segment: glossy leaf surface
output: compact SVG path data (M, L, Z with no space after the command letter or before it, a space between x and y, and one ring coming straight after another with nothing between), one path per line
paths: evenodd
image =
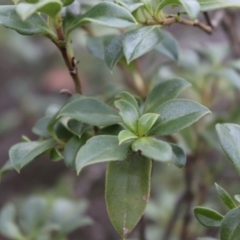
M116 111L101 101L95 98L89 97L84 97L71 102L70 103L65 105L61 110L58 116L59 117L64 116L69 117L82 122L85 123L95 126L106 126L115 124L120 122L122 120L121 119Z
M233 209L226 214L223 219L222 222L220 229L220 239L223 240L235 240L239 239L240 229L240 209L238 208L234 208L236 209Z
M124 39L123 44L123 51L128 63L150 51L151 50L158 44L162 41L164 36L162 32L158 26L148 26L146 27L142 27L136 30L127 33Z
M216 128L221 145L225 153L231 161L233 164L239 175L240 173L240 147L239 149L240 143L240 126L235 124L218 124L217 123Z
M221 224L221 222L223 218L223 216L217 212L213 210L208 208L198 207L194 209L194 212L195 216L202 225L209 228L219 228Z
M12 164L17 171L20 172L21 168L25 166L27 164L46 151L52 148L55 144L56 143L52 140L45 140L47 141L37 142L29 142L19 143L11 147L9 151L9 157Z
M16 12L15 6L0 6L0 22L4 27L12 29L23 35L49 35L53 36L55 35L52 31L48 26L46 22L40 15L36 14L32 15L27 21L22 21Z
M140 219L144 212L150 196L150 185L151 171L152 165L151 160L145 158L137 154L132 153L134 154L130 154L126 160L118 162L109 162L106 177L106 190L105 195L108 213L111 221L113 225L119 234L125 239L127 235L131 232L136 225Z
M183 91L188 87L192 85L191 84L185 80L181 78L177 78L171 80L165 81L159 84L152 89L147 98L144 107L144 112L156 112L157 110L163 103L176 97Z
M188 100L178 99L176 100L171 100L161 105L156 112L156 113L160 114L161 118L161 119L150 132L150 134L155 135L169 135L178 132L194 123L199 120L199 119L205 115L210 112L207 108L200 104L196 102Z
M85 145L81 148L77 154L76 160L76 164L77 172L79 173L83 167L93 164L101 162L114 161L120 161L125 159L127 155L128 151L129 145L128 143L124 143L120 145L119 144L118 137L116 136L100 135L102 136L96 136L87 141Z
M169 144L163 141L150 137L144 137L136 140L132 145L132 150L136 152L139 152L144 156L151 159L163 162L170 162L172 159L172 150Z

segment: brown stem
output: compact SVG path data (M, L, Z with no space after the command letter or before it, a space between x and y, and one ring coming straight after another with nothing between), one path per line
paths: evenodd
M69 55L67 49L67 44L66 44L64 35L62 27L60 27L56 29L56 31L58 38L59 42L55 42L56 46L57 46L61 53L65 63L73 80L75 86L75 90L76 92L81 94L82 92L81 82L80 77L78 71L77 65L75 61L75 58Z

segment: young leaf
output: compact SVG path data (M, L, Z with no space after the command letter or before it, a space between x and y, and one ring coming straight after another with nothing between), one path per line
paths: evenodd
M89 140L87 142L84 146L80 148L79 152L77 153L76 162L76 166L78 174L81 170L85 166L101 162L114 161L120 161L125 159L127 155L129 147L129 143L124 143L120 145L119 144L118 137L116 136L100 135L102 136L97 136L93 137Z
M139 116L139 114L136 108L130 103L125 100L118 100L114 102L114 103L117 109L118 108L120 112L119 113L122 118L123 123L125 124L128 129L135 133L137 132L137 123Z
M237 202L240 203L240 195L235 195L234 197Z
M140 151L142 155L146 157L157 161L166 162L170 162L172 159L172 150L169 144L163 141L155 139L156 138L150 137L142 137L144 138L140 138L133 142L132 146L132 150L136 152L138 152Z
M181 99L177 99L179 100L171 100L161 105L156 112L156 113L160 114L160 118L161 120L151 129L149 134L154 135L162 135L160 136L169 135L178 132L194 123L195 122L208 113L210 113L209 109L208 109L202 105L193 101Z
M121 92L115 97L118 98L125 100L130 103L138 110L139 106L137 101L135 97L129 93L125 91Z
M223 240L236 240L239 238L240 230L240 210L239 208L235 208L235 209L230 210L224 217L221 224L220 231L220 239Z
M225 190L217 184L215 183L216 188L219 196L220 196L221 199L225 204L228 208L232 209L236 208L236 206L233 200L227 192L226 190Z
M16 211L15 207L11 204L6 204L2 209L0 213L0 234L8 238L13 239L23 239L23 237L18 227L14 222L16 217Z
M129 12L133 12L139 8L140 7L144 5L143 3L139 3L138 1L134 1L129 3L129 2L125 0L126 1L122 0L123 1L119 0L115 0L115 2L127 9Z
M63 154L64 158L64 162L67 167L71 169L76 169L76 158L77 154L80 149L86 142L86 138L83 137L79 139L79 137L75 136L73 136L67 143L65 146Z
M55 141L53 140L45 140L47 141L37 142L29 142L19 143L11 147L9 151L9 157L12 164L15 169L19 172L20 172L21 168L25 166L27 164L46 151L50 149L55 146Z
M179 146L175 144L172 144L171 142L170 146L172 147L173 156L172 161L174 165L180 168L184 167L186 164L187 160L186 155L183 149Z
M240 0L226 0L228 1L222 0L198 0L199 3L201 7L201 11L209 11L219 9L225 8L229 8L240 7Z
M39 119L36 123L32 129L32 132L39 136L47 138L50 137L50 133L49 133L47 128L49 123L51 119L51 117L46 117Z
M67 35L72 31L78 27L82 26L83 24L90 23L95 23L109 27L120 28L125 28L130 27L137 24L136 20L134 18L129 11L118 5L110 2L102 2L92 8L87 12L81 16L77 16L67 23L66 30Z
M120 59L123 57L123 39L124 39L126 34L122 34L115 37L110 41L106 44L104 54L105 57L104 58L106 64L109 69L112 70Z
M171 80L165 81L161 83L154 87L148 96L145 103L144 107L144 111L145 113L150 112L156 112L157 110L163 103L176 97L183 91L188 87L192 85L191 84L185 80L180 78L176 78Z
M16 7L16 11L23 21L24 21L34 14L38 12L41 12L46 14L53 18L60 12L63 6L61 1L59 0L42 0L37 3L33 4L29 3L19 3Z
M160 26L148 26L146 27L142 27L136 30L127 33L124 39L123 44L123 51L128 63L150 51L151 50L158 44L163 40L163 34L159 27Z
M200 223L204 226L210 228L219 228L221 225L221 221L222 223L223 216L217 212L211 209L202 207L196 207L194 210L194 212L195 216Z
M130 154L126 160L119 162L109 162L106 177L106 190L105 195L108 213L110 219L117 232L125 239L127 235L131 232L136 225L140 219L144 212L150 196L150 184L152 164L151 160L147 159L134 153Z
M4 27L12 29L23 35L49 35L56 39L55 34L49 27L46 22L40 15L36 14L32 15L28 20L23 22L20 18L16 12L16 6L0 6L0 22Z
M54 148L50 151L50 159L55 162L59 161L63 159L63 157L61 153L58 149Z
M67 127L69 131L73 133L73 134L78 136L80 139L84 133L89 130L92 129L92 126L89 125L78 121L73 119L70 119L67 123Z
M180 51L179 50L179 46L177 41L169 32L162 30L164 37L161 43L157 45L154 49L156 50L164 56L170 59L170 60L177 61L179 60Z
M240 141L240 126L235 124L217 124L216 127L217 133L220 140L221 145L224 151L227 156L232 162L234 166L238 173L239 175L240 173L240 147L239 149Z
M153 126L159 117L159 114L152 113L148 113L143 115L139 118L138 123L138 127L137 125L138 133L141 137L142 136L148 133L148 132Z
M71 102L63 107L58 115L58 117L66 116L82 122L85 123L95 126L107 126L115 124L120 122L121 120L117 112L113 109L101 101L95 98L91 97L84 97Z
M131 140L135 140L133 139L139 138L137 136L130 131L128 130L123 130L119 133L118 137L119 143L119 145L126 141Z

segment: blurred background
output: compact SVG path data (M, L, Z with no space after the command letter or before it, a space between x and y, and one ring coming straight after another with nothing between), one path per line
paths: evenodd
M218 237L218 232L211 229L206 231L194 218L192 209L199 205L211 207L223 214L227 211L218 198L214 185L215 181L232 195L239 194L239 178L233 167L222 152L217 139L214 127L217 122L226 122L239 123L240 56L239 29L239 12L232 10L211 12L210 17L216 21L216 17L220 18L218 25L210 36L199 29L176 24L166 29L177 39L179 46L179 62L165 57L156 50L152 51L138 59L138 65L149 88L162 81L178 76L182 77L192 83L192 88L184 92L183 97L195 100L207 106L212 111L212 115L208 116L192 127L185 130L173 137L185 150L188 154L188 165L183 169L179 169L171 165L154 164L151 199L144 218L147 240L193 240L203 236ZM22 36L15 32L0 26L0 167L8 160L8 150L14 144L20 141L23 134L33 140L38 139L31 130L36 121L45 114L46 109L58 107L66 101L67 96L59 93L63 89L68 89L74 93L74 86L58 50L49 40L40 36L32 37ZM48 200L55 199L68 199L76 203L84 203L83 211L85 217L92 218L92 223L72 231L68 238L70 240L116 240L120 239L108 219L104 198L104 183L106 164L98 164L85 168L79 177L75 172L67 169L62 161L54 162L46 158L39 158L22 170L20 175L14 171L9 172L1 179L0 188L0 208L10 202L16 205L19 210L27 198L37 195ZM98 95L106 100L122 89L132 90L125 83L126 76L117 66L111 74L104 62L94 57L88 49L87 44L89 35L85 29L77 29L73 35L73 45L79 65L79 69L83 85L83 93L89 95ZM102 27L89 25L88 27L95 36L99 37L117 32ZM128 239L138 239L140 225L137 227ZM13 4L9 1L0 0L2 5ZM204 16L198 16L204 21ZM1 240L7 239L0 236Z

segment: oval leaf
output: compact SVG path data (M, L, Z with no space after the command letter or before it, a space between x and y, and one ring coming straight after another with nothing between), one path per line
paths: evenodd
M82 122L95 126L107 126L115 124L120 122L121 118L119 117L117 112L107 105L101 101L95 98L89 97L84 97L86 98L81 98L69 103L63 107L58 115L58 117L64 116L69 117Z
M16 6L0 6L0 22L4 27L12 29L23 35L49 35L54 37L52 38L55 38L55 34L48 26L46 22L41 16L37 14L33 14L28 20L23 22L20 18L16 12Z
M116 136L100 135L102 136L97 136L93 137L89 140L87 142L79 151L77 154L76 161L76 166L78 174L81 170L85 166L101 162L114 161L120 161L125 159L127 155L129 147L129 144L126 143L119 145L118 137Z
M220 239L223 240L235 240L239 239L240 229L240 210L239 208L235 208L227 213L224 217L220 228Z
M39 136L47 138L50 137L50 133L48 131L48 125L51 119L51 117L46 117L39 119L36 123L32 129L33 133L34 133Z
M12 164L15 169L19 172L20 172L21 168L25 166L27 164L46 151L52 148L55 144L54 140L45 140L47 141L37 142L29 142L19 143L11 147L9 151L9 157Z
M187 160L186 155L183 149L179 146L175 144L172 144L171 142L170 146L172 147L173 156L172 161L174 165L180 168L184 167L186 164Z
M176 78L171 80L165 81L155 86L149 94L146 100L144 107L144 112L156 112L157 110L163 103L176 97L183 91L188 87L192 85L191 84L185 80L180 78Z
M153 126L159 117L159 114L152 113L148 113L143 115L139 118L138 123L138 134L141 136L145 135Z
M84 137L79 139L76 135L69 140L65 146L63 154L64 160L65 165L69 168L72 169L76 169L76 157L78 152L82 146L86 143L86 139Z
M162 30L164 37L161 43L156 46L155 49L156 50L164 56L170 59L170 60L177 61L179 60L179 55L180 55L178 42L177 41L169 32Z
M128 11L124 8L114 3L108 2L103 2L98 4L92 8L87 12L81 16L74 17L72 21L68 21L68 23L66 27L66 31L68 35L72 30L84 24L91 22L91 23L95 23L109 27L120 28L125 28L130 27L137 24L136 20L134 18L129 11Z
M125 100L130 103L138 110L139 106L137 101L135 97L129 93L124 91L120 93L115 97L118 98Z
M237 208L236 207L236 206L233 200L227 192L226 190L225 190L217 184L215 182L215 184L218 194L223 202L225 203L225 205L231 209Z
M217 123L216 128L221 145L225 153L232 162L234 166L238 173L239 175L240 173L240 150L239 146L240 140L240 126L235 124L218 124Z
M210 228L219 228L221 224L221 222L223 218L223 216L217 212L211 209L207 208L200 207L196 207L194 210L194 212L195 216L200 223L204 226Z
M163 162L170 162L172 159L172 150L169 144L160 140L155 139L151 137L142 137L144 138L137 139L132 145L132 150L136 152L140 151L142 155L151 159Z
M123 42L123 51L128 63L150 51L151 50L158 44L162 41L164 36L162 32L159 27L160 26L148 26L146 27L142 27L136 30L127 33Z
M161 105L156 112L156 113L160 114L160 119L161 119L150 132L150 134L155 135L169 135L178 132L194 123L195 122L208 113L210 113L209 109L198 103L193 101L182 99L178 99L176 100L171 100Z
M144 212L150 196L150 184L152 164L151 160L145 158L136 154L130 154L126 160L119 162L109 162L106 177L106 190L105 195L108 213L111 221L113 225L119 234L125 239L127 235L131 232L136 225L140 219Z
M130 103L125 100L118 100L114 102L115 106L119 109L119 114L122 118L123 123L125 124L127 128L135 133L137 132L137 123L139 116L139 114L136 108Z
M2 209L0 213L0 234L4 236L11 239L23 239L23 237L14 221L15 221L16 215L16 210L13 204L6 204Z
M19 3L16 7L16 11L23 21L24 21L30 17L32 15L38 12L41 12L46 14L53 18L59 13L63 6L61 1L59 0L42 0L39 2L34 4L26 3Z
M128 130L123 130L119 133L118 137L119 143L119 145L126 141L131 140L138 138L137 136L130 131Z

